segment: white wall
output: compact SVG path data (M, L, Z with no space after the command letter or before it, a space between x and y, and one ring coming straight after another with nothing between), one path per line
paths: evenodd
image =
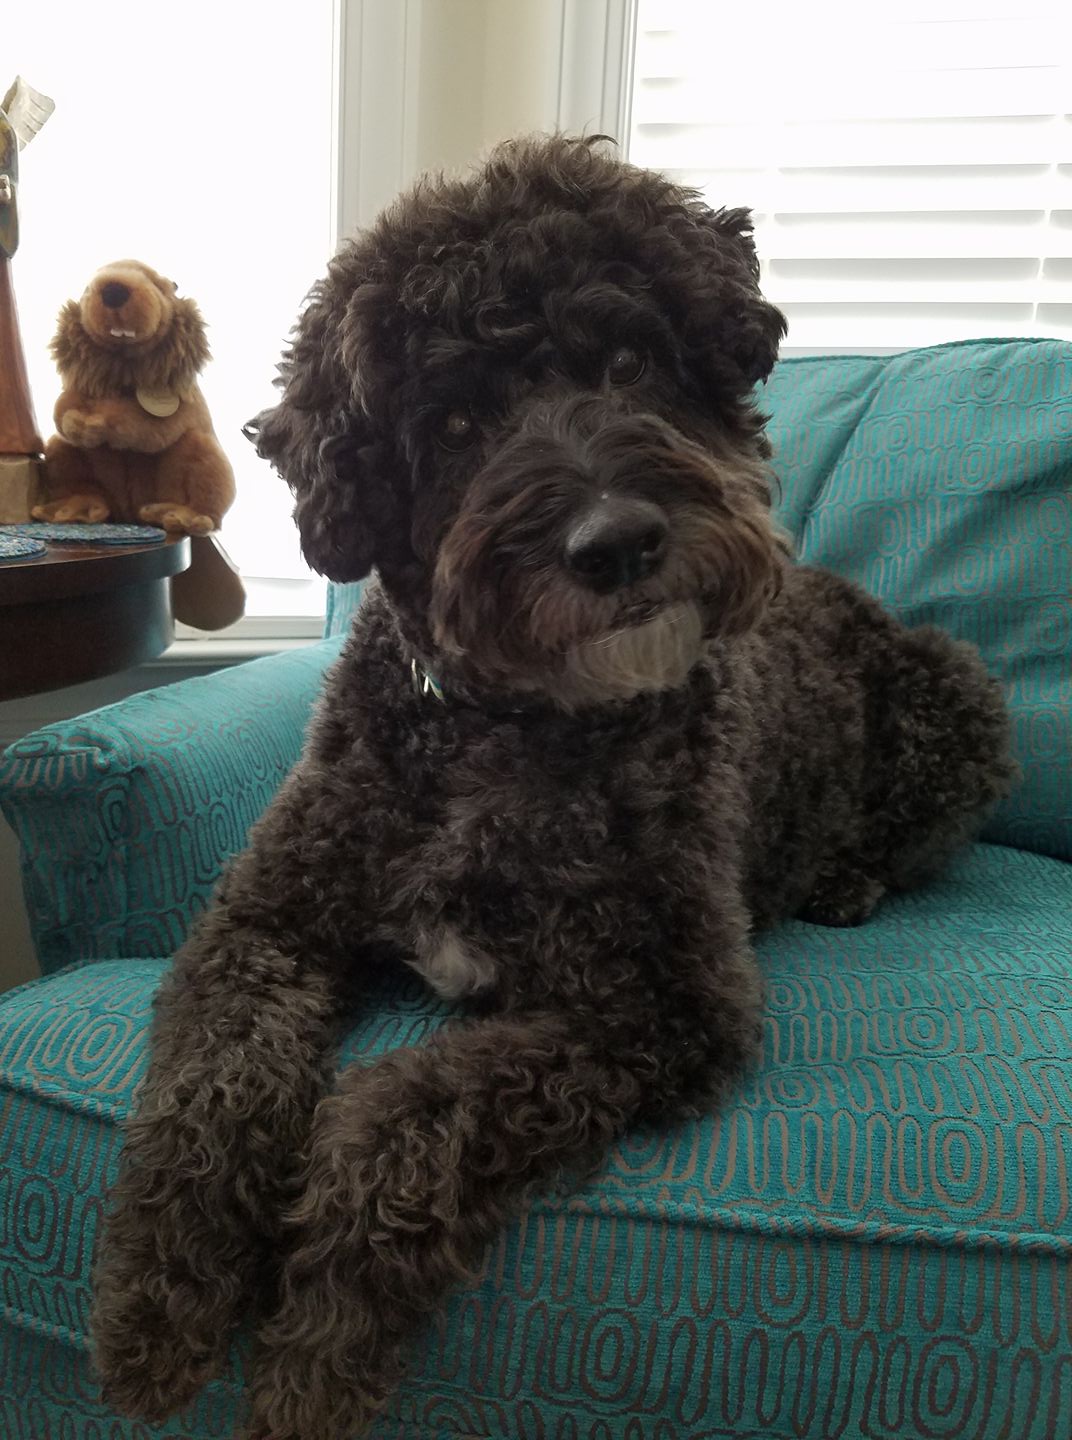
M557 129L607 133L626 141L634 11L630 0L341 0L342 85L337 97L343 122L335 164L338 228L343 236L368 223L397 192L423 171L465 169L494 143L518 134Z
M564 0L422 0L417 13L418 84L415 96L416 128L412 159L415 170L464 168L494 143L516 134L555 128L558 123L559 88Z

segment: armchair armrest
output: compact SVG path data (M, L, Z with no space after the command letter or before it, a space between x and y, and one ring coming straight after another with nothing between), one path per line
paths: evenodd
M70 721L50 725L15 742L0 757L0 805L20 841L24 892L39 963L46 974L74 961L171 954L181 944L194 917L203 910L225 861L243 846L248 832L299 755L305 730L326 669L341 649L342 636L300 650L273 656L141 694Z

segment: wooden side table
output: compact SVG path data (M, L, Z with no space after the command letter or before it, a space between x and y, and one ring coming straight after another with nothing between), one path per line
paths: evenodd
M123 670L159 655L173 639L173 625L169 580L190 565L190 541L184 537L146 546L108 547L54 545L42 558L0 565L0 702L74 684Z

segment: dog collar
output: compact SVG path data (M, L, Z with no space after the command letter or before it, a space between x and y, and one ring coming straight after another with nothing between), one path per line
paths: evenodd
M445 695L438 681L428 672L418 665L417 658L413 658L411 666L412 683L415 693L419 696L432 696L441 703L445 703Z

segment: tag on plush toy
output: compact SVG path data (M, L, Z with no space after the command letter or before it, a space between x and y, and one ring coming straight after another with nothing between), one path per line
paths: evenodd
M166 390L158 390L139 387L135 392L138 403L147 413L159 418L166 418L176 413L180 404L180 397L173 392Z

